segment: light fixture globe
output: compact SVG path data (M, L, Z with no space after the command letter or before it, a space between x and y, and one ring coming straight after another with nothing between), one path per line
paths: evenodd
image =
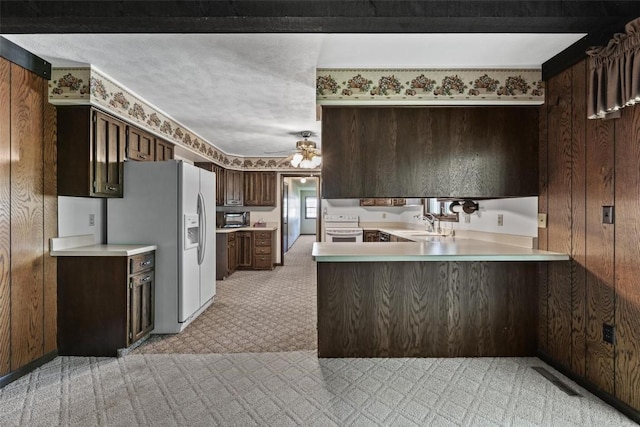
M307 139L313 133L310 131L303 131L299 133L304 139L296 142L296 148L297 152L291 157L290 163L292 167L296 168L311 169L319 167L322 161L322 158L315 142Z
M296 153L291 160L291 162L290 162L293 167L298 167L300 163L303 159L303 155L300 153Z

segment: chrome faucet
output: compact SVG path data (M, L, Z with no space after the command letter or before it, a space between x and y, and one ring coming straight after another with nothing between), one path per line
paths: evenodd
M425 225L430 225L426 227L428 232L429 231L439 233L441 233L440 220L436 216L431 213L428 213L428 212L421 215L415 215L415 218L425 221ZM434 227L434 224L437 220L437 227Z

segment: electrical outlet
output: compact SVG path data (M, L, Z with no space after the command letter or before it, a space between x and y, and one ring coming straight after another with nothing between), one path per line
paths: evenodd
M95 214L89 214L89 226L95 226Z
M615 329L613 325L610 325L603 323L603 341L612 344L616 343L615 342Z
M547 214L543 213L538 213L537 218L538 229L539 228L547 228Z
M386 213L383 212L382 214L382 218L385 219L386 217Z
M503 214L498 214L497 217L497 225L499 226L503 226Z
M470 219L471 215L467 214L465 214L464 217L465 223L470 223Z

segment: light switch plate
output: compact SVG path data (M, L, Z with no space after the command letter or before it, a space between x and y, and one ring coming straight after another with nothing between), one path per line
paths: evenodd
M547 214L543 213L538 213L537 218L538 229L539 228L547 228Z
M603 206L602 215L602 223L605 224L614 224L614 207L612 206Z

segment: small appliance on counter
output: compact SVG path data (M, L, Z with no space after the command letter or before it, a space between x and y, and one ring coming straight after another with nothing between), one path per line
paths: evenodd
M224 212L222 215L222 221L221 228L232 228L249 227L249 212Z

